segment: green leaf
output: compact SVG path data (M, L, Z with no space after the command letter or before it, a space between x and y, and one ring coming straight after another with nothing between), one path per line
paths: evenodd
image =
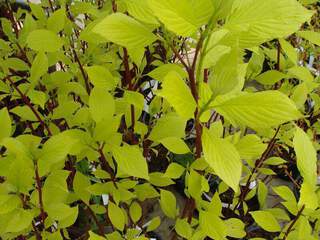
M297 35L307 40L316 45L320 46L320 34L319 32L309 31L299 31L298 30Z
M63 45L63 41L53 32L48 30L42 29L32 31L28 36L27 39L27 43L30 48L36 51L45 52L55 52L59 50L62 46Z
M8 175L6 179L6 183L10 184L13 189L12 188L13 191L22 193L27 194L32 188L33 183L34 181L33 176L34 178L34 171L33 167L32 162L29 161L29 159L22 155L23 156L18 156L15 160L10 166L8 170Z
M13 109L10 110L10 112L15 114L19 116L22 120L37 121L38 121L38 119L33 112L29 107L25 105L26 106L18 106ZM38 113L40 116L42 115L38 112Z
M289 187L285 186L280 186L276 187L273 187L273 191L277 194L283 199L288 202L291 202L296 203L296 199L294 194L293 193L290 189Z
M0 205L1 203L0 215L2 215L10 212L19 207L21 203L21 200L17 195L7 194L8 193L4 194L2 193L0 196Z
M206 233L206 235L213 239L225 239L225 238L227 234L227 227L225 223L217 216L212 213L214 212L208 211L200 211L199 221L201 229Z
M229 53L230 53L231 49L230 47L222 45L218 45L213 47L206 53L204 63L203 62L204 68L210 68L216 65L219 60L224 56ZM234 65L228 64L230 65L226 65L226 67L231 67Z
M87 187L91 186L90 185L90 178L77 171L74 177L73 184L73 188L76 195L83 201L88 204L91 197L91 194L87 191Z
M315 149L309 137L303 130L298 127L297 126L296 131L293 140L294 149L296 153L297 161L297 166L302 177L303 177L304 181L311 185L311 186L315 186L317 181L317 154Z
M89 240L103 240L107 239L103 237L99 235L98 235L91 231L89 231Z
M179 154L184 154L190 152L190 150L189 148L183 140L179 138L173 137L167 137L169 138L164 138L160 140L160 143L166 147L169 150L174 153Z
M177 73L182 77L180 78L186 78L187 76L187 74L185 70L183 70L183 68L177 64L172 64L168 63L170 64L163 64L159 66L155 69L148 73L148 76L152 77L152 78L161 82L163 81L166 76L169 72L173 71Z
M186 119L193 118L196 107L196 103L192 95L190 90L179 74L175 72L169 72L165 78L162 84L162 90L158 91L158 95L166 99L172 106L180 116Z
M6 59L2 62L1 63L3 67L4 67L13 69L17 71L24 71L29 70L29 66L22 60L18 58L11 57Z
M147 232L153 231L158 228L158 227L161 223L161 220L159 216L158 216L154 218L149 222L148 223Z
M175 229L178 234L184 238L189 239L191 238L193 231L192 227L190 225L187 221L187 219L177 219L175 226Z
M116 83L114 78L108 69L102 66L97 65L95 66L85 67L85 69L88 74L89 78L93 85L97 88L111 90L115 87Z
M65 203L66 202L69 195L70 194L67 188L67 183L66 181L68 177L70 172L65 170L53 170L46 179L44 185L42 189L43 199L44 208L45 208L50 205L54 205L53 206L56 204Z
M315 186L311 185L307 182L306 181L302 183L300 191L300 198L298 204L300 207L305 206L306 210L307 209L315 210L317 207L318 209L318 198L316 192Z
M278 71L274 70L270 70L261 74L255 78L255 80L262 84L267 85L273 85L282 79L287 78L287 75Z
M2 139L1 144L6 148L9 153L14 154L17 158L20 157L25 158L30 160L32 159L32 155L29 150L27 146L16 138L8 137Z
M209 24L210 20L214 14L215 13L214 4L212 0L191 0L191 3L193 7L193 12L195 16L196 25L199 26L205 25Z
M214 67L213 70L216 73L210 76L209 82L214 96L220 95L233 92L235 93L239 92L243 89L247 68L247 64L238 64L239 58L238 48L234 48L227 54L221 57L221 58ZM214 55L217 53L213 53Z
M31 211L30 210L18 209L13 212L12 217L7 224L6 230L4 231L8 232L17 233L31 226L31 223L33 219L33 215Z
M186 37L191 35L196 32L197 28L198 28L196 18L192 4L191 0L165 0L161 1L155 0L149 0L149 5L152 9L153 13L160 21L164 23L167 28L171 31L179 35Z
M257 194L260 207L261 208L263 208L265 204L266 199L268 194L268 189L267 187L263 182L259 180L258 183L258 194Z
M32 83L32 84L36 84L39 81L40 77L47 73L48 67L48 59L45 53L41 52L39 52L35 58L32 64L31 70L30 75L31 73L30 79Z
M245 48L257 46L263 43L271 40L275 38L283 38L293 33L299 29L302 24L310 19L313 13L305 8L295 0L284 0L280 1L276 0L245 0L241 1L237 1L232 12L228 18L224 28L229 29L232 34L233 41L239 40L240 47Z
M167 217L175 219L173 218L175 218L177 214L176 201L176 197L170 191L164 190L160 190L160 205L162 210Z
M12 136L11 135L12 129L11 124L11 120L7 108L2 108L0 111L0 124L1 128L0 135L0 143L4 138Z
M308 68L300 66L296 66L289 69L288 70L288 75L292 75L291 76L296 78L300 80L302 80L308 82L312 82L314 78L312 74L310 72Z
M131 219L134 221L132 222L138 222L142 215L142 209L139 203L135 202L133 202L130 206L129 210Z
M280 165L286 163L286 160L283 159L279 157L271 157L264 161L264 164L271 165Z
M127 0L126 3L129 14L139 20L145 23L155 25L159 25L159 23L153 13L150 7L149 8L148 0Z
M254 219L257 224L265 230L269 232L279 232L281 229L280 225L272 214L266 211L252 211L250 213Z
M199 201L201 198L203 192L204 192L202 188L202 176L197 172L193 170L190 170L190 173L186 175L187 177L187 181L186 181L188 192L192 198L193 198L197 201Z
M214 7L212 1L208 0L194 1L196 0L162 0L164 1L149 0L149 5L152 10L154 15L171 31L179 35L187 37L193 35L199 27L208 23L210 18L214 12Z
M47 96L44 92L35 90L30 90L27 95L30 99L32 103L38 105L43 109L45 108L45 104L47 100Z
M150 178L149 182L153 185L155 186L162 187L174 184L175 182L173 181L169 178L165 176L165 174L158 172L154 172L149 174Z
M111 221L112 225L116 228L121 231L123 231L124 227L126 223L126 219L124 213L121 208L114 204L115 203L109 202L108 207L108 215Z
M99 34L105 38L109 41L113 42L122 46L133 49L139 47L144 47L150 44L156 40L156 35L152 34L151 30L146 27L134 19L124 14L120 13L115 13L110 15L105 18L94 27L92 31Z
M65 9L63 8L61 8L57 10L53 12L53 13L48 19L47 24L47 28L52 31L56 33L60 32L64 28L66 15L65 14Z
M244 159L255 159L259 157L263 153L266 148L266 144L262 143L261 139L256 135L254 134L248 134L239 140L239 141L235 146L239 153L241 158Z
M89 110L93 119L97 122L99 122L103 120L104 119L108 119L112 117L115 111L115 102L111 94L105 89L97 87L96 87L92 89L89 99Z
M298 53L294 47L287 41L283 39L279 39L279 42L281 46L281 48L287 56L290 61L295 65L298 63Z
M114 156L117 163L118 163L119 169L130 176L132 176L140 178L149 179L148 173L148 169L146 160L143 156L140 150L140 149L135 146L127 145L125 145L121 147L114 147L112 150L113 156Z
M68 205L61 203L55 203L47 206L46 205L46 210L50 218L59 221L59 227L63 227L62 228L70 226L75 222L78 215L78 207L71 207Z
M39 174L42 176L48 172L54 164L61 162L66 158L68 153L70 153L72 146L75 142L77 140L70 138L72 137L66 136L63 132L52 137L44 144L39 157L38 162Z
M173 162L173 163L170 164L166 170L165 174L164 175L165 177L175 179L180 178L180 177L183 173L185 170L186 169L182 166L178 164Z
M208 130L205 127L203 130L202 141L204 156L205 159L209 165L222 180L236 192L238 191L238 185L240 180L242 169L242 163L239 154L236 149L229 141L225 139L219 138L210 134Z
M266 91L254 93L244 93L237 96L226 96L218 97L212 105L213 108L231 122L234 126L247 126L254 129L261 129L276 126L292 120L295 120L302 117L301 113L298 111L294 103L284 94L278 91L273 91Z
M153 128L149 137L150 140L155 141L160 141L160 140L165 138L172 137L183 138L185 135L185 130L186 122L180 117L174 114L169 114L165 116L164 116L158 120L156 124Z
M223 222L226 224L227 228L227 235L234 238L240 239L245 237L246 236L245 225L240 219L234 218L230 218Z
M214 15L215 19L219 20L224 18L230 14L233 4L235 0L214 0L216 1L212 1L212 2L214 6Z

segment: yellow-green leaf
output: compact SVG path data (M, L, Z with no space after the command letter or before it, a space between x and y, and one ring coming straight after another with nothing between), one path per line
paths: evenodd
M129 210L130 216L134 223L135 222L136 222L141 218L142 214L142 209L139 203L135 202L133 202L130 206Z
M89 109L92 117L96 122L100 122L104 119L108 119L112 117L115 111L115 102L111 94L103 88L97 87L95 87L91 92L89 99Z
M179 154L184 154L190 152L190 150L189 148L183 140L179 138L173 137L170 137L162 139L160 141L161 145L162 144L169 150L174 153Z
M2 108L0 111L0 124L1 128L0 135L0 143L2 140L3 139L7 137L10 137L12 129L11 124L11 120L7 108Z
M129 14L141 21L148 24L159 25L159 23L153 13L150 7L149 8L148 0L127 0L126 3L128 10Z
M281 229L279 224L275 218L270 212L264 211L251 211L253 212L250 212L255 221L260 227L269 232L279 232Z
M307 40L316 45L320 46L320 32L308 31L301 31L297 32L297 35Z
M185 36L189 36L193 34L197 29L196 19L195 16L192 4L190 0L164 0L160 1L156 0L149 0L149 5L152 10L154 15L162 22L163 22L168 29L173 32L179 35Z
M118 229L118 230L123 231L125 225L126 219L124 213L121 209L121 208L114 204L115 203L109 202L108 207L108 215L113 226Z
M204 156L205 159L209 165L222 180L236 192L237 192L242 170L242 163L239 154L236 149L228 140L216 137L209 133L209 132L205 127L203 130L202 141Z
M301 128L297 127L296 131L294 136L293 143L297 158L297 167L305 182L309 183L311 186L315 186L317 179L317 154L315 149L309 137Z
M169 191L165 190L161 190L160 193L160 204L161 208L165 215L169 217L174 219L175 218L177 214L176 203L176 199L174 195Z
M275 38L282 38L287 36L298 30L302 24L310 19L313 13L305 8L295 0L267 0L269 1L261 0L243 0L241 1L237 1L232 12L227 20L225 27L230 30L233 39L236 43L238 38L240 47L247 48L257 46L264 42L269 41Z
M157 93L167 100L180 116L186 119L192 118L194 114L196 107L196 103L192 95L190 90L187 85L178 73L174 72L169 72L165 78L162 85L162 90Z
M234 125L247 126L256 129L262 129L277 126L286 122L302 117L301 113L297 110L296 105L284 94L278 91L273 91L266 91L254 93L243 93L237 96L223 96L219 97L213 102L212 107L214 108Z
M149 179L148 173L148 169L146 160L143 156L141 152L138 147L129 145L125 145L121 147L113 147L112 152L120 169L120 170L129 175L132 176L140 178Z
M53 32L48 30L42 29L32 31L28 36L27 39L27 43L30 48L37 51L46 52L55 52L59 50L62 46L63 45L63 41Z
M305 206L306 210L307 209L315 210L317 207L318 209L318 199L317 195L315 191L315 186L310 185L309 183L305 181L305 182L302 183L300 191L300 198L298 204L300 207Z
M152 31L142 24L136 20L124 14L120 13L115 13L110 15L109 15L100 22L93 28L93 32L100 34L102 36L109 41L113 42L122 46L127 47L133 49L137 47L144 47L150 44L156 40L156 36L152 32Z

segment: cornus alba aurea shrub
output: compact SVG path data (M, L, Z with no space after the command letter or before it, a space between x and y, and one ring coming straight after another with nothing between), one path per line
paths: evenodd
M195 240L249 239L318 240L320 228L319 189L317 183L317 155L320 131L320 106L319 85L320 63L319 2L315 0L76 0L43 0L37 3L2 0L0 7L0 239L81 239L102 240L188 239Z

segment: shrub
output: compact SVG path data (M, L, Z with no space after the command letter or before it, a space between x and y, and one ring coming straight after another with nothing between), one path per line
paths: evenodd
M319 22L319 3L314 0L100 0L93 1L44 0L39 4L28 3L21 5L7 1L1 3L0 54L0 235L1 239L150 239L157 233L161 222L167 239L292 239L318 239L320 223L319 201L320 197L317 184L317 152L319 148L319 47L320 43ZM275 196L280 198L273 206L269 199ZM161 212L150 212L150 208L161 207Z

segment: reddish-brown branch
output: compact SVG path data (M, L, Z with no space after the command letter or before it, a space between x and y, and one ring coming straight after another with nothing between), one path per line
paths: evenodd
M116 0L112 0L112 8L113 12L117 12L117 5L115 1Z
M104 236L104 229L103 225L99 222L95 214L88 204L87 204L84 202L83 202L87 209L88 214L89 214L97 226L98 228L99 234L102 236Z
M116 181L116 177L114 171L110 165L109 164L103 152L103 147L102 147L98 149L98 152L100 156L99 158L100 164L102 169L108 173L109 173L110 176L112 181L113 182L115 187L117 188Z
M44 210L43 199L42 195L42 191L41 180L39 175L37 163L35 166L35 173L36 185L38 193L38 197L40 210L40 217L41 223L44 227L45 226L44 222L46 217L46 214Z
M121 82L125 85L122 87L127 86L129 90L134 90L135 87L132 81L133 80L129 64L129 59L128 52L126 48L123 48L123 56L124 74L123 81ZM131 143L135 142L134 141L134 136L135 118L135 109L133 105L130 106L131 116Z
M10 82L10 83L15 89L19 94L24 103L27 105L34 114L37 119L40 123L47 131L50 136L52 135L52 133L49 127L45 123L42 119L39 114L34 107L28 98L16 85L11 79L10 76L8 76L4 79L7 80Z
M280 62L281 50L281 46L279 41L278 40L277 47L277 57L276 70L278 70L279 72L280 68Z
M132 81L131 83L132 78L130 70L129 61L128 53L126 48L123 48L123 63L125 71L124 72L124 84L126 84L122 87L127 86L128 86L129 90L132 90Z
M37 240L41 240L42 239L41 235L39 231L36 227L33 221L32 222L32 226Z
M83 66L74 48L72 46L72 50L74 57L75 61L76 61L79 67L85 83L87 93L90 94L91 89L89 80L88 76L84 70Z
M10 20L15 33L16 38L20 37L19 36L19 30L18 25L16 21L11 7L8 1L6 1L8 11L9 15L9 18Z
M204 82L207 83L208 83L209 71L208 69L204 69Z
M170 47L175 55L179 60L184 67L185 67L188 71L189 67L182 57L180 53L177 51L173 45L170 45Z
M284 238L283 236L283 240L286 240L288 236L293 228L295 224L298 220L302 214L303 211L305 207L305 205L303 205L297 214L294 220L293 220L285 233Z
M256 163L247 181L245 186L240 195L238 203L235 206L234 210L237 209L240 204L241 208L240 206L241 215L243 216L243 212L242 207L244 201L247 195L250 191L250 189L249 187L252 179L257 170L262 166L264 162L267 158L272 150L275 144L276 140L276 136L278 135L280 128L281 127L278 127L273 137L270 141L266 149L263 153L260 158Z

